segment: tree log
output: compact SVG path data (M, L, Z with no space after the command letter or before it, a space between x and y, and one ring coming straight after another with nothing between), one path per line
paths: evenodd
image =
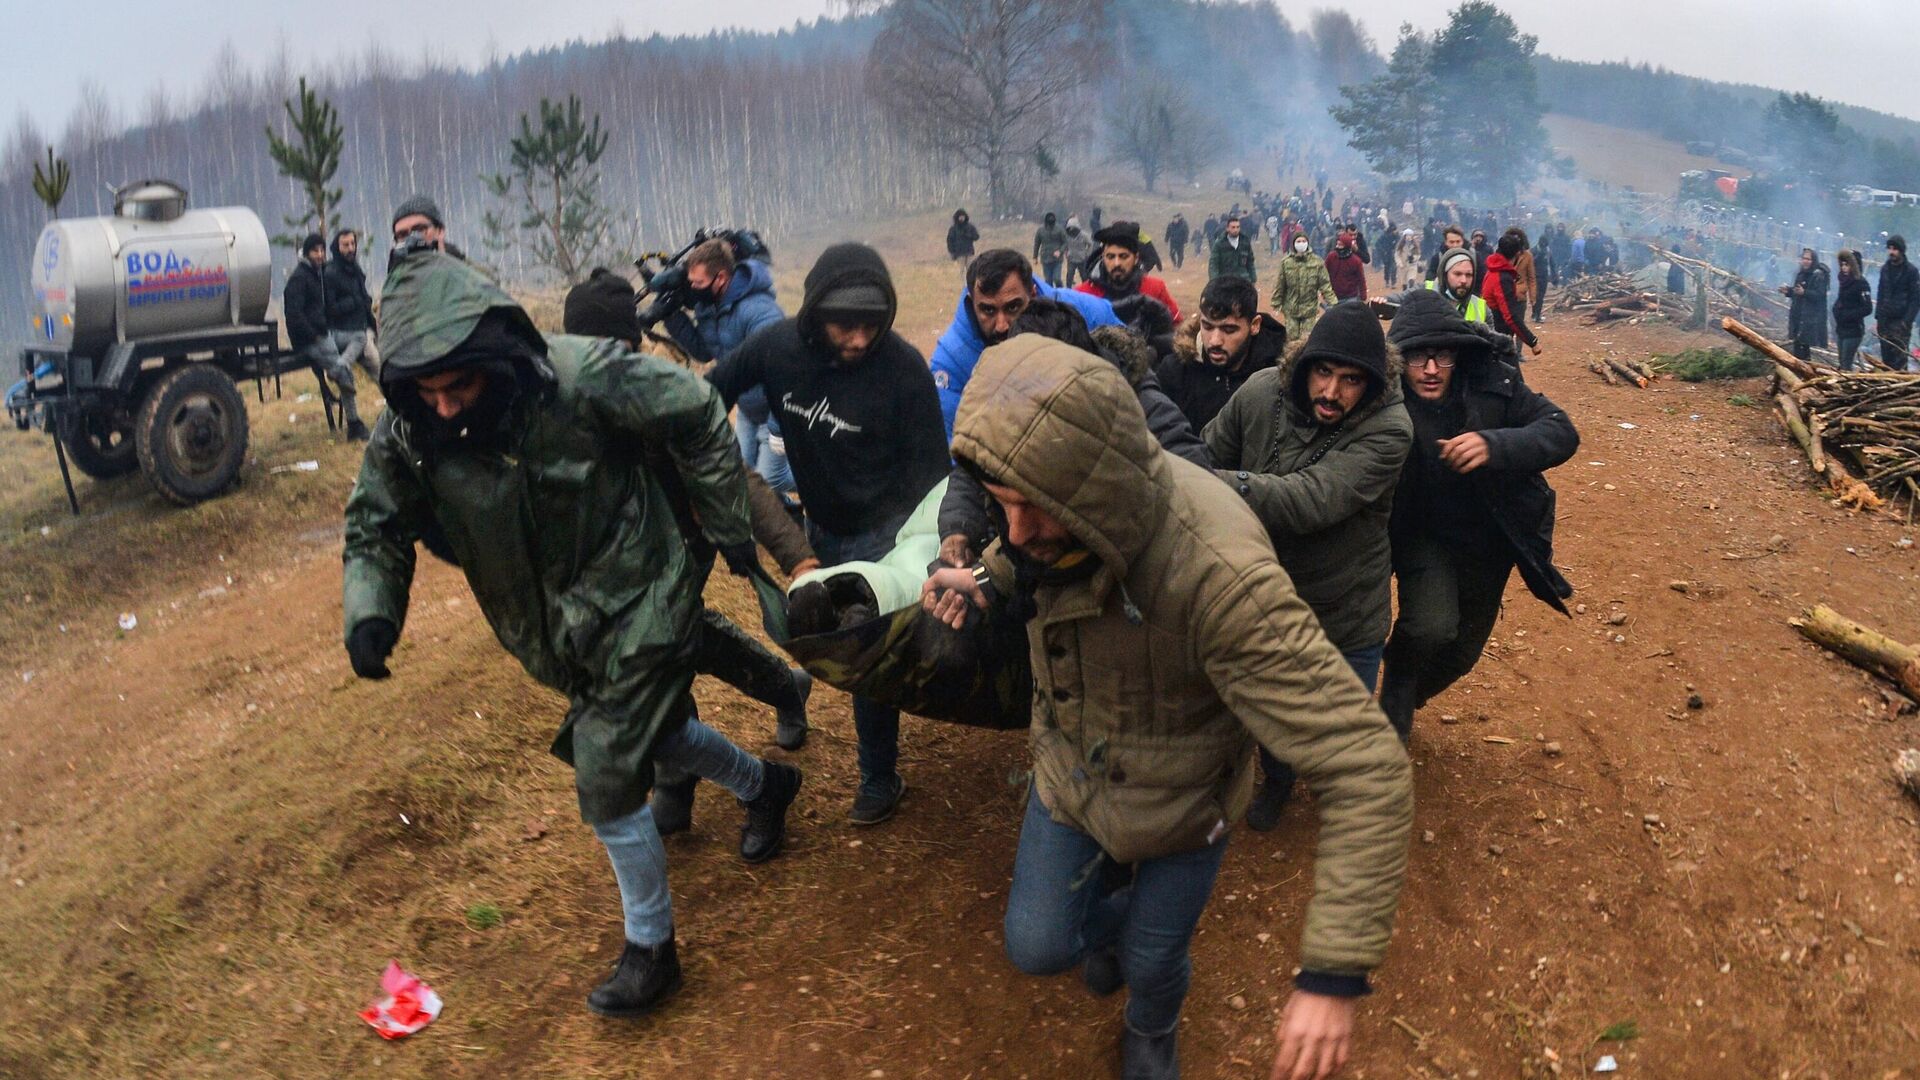
M1802 417L1798 404L1788 393L1776 394L1776 402L1781 410L1784 422L1790 433L1806 454L1815 473L1825 477L1827 473L1827 463L1819 441L1814 436Z
M1622 378L1641 388L1645 388L1648 384L1647 379L1625 363L1607 357L1603 362Z
M1727 317L1722 319L1721 325L1723 330L1759 351L1804 379L1817 378L1822 372L1813 365L1800 359L1735 318Z
M1588 365L1589 370L1599 375L1607 385L1616 386L1620 383L1619 377L1610 369L1597 361L1590 361Z
M1910 697L1920 701L1920 649L1900 642L1846 617L1824 605L1816 605L1789 622L1806 638L1854 664L1895 683Z

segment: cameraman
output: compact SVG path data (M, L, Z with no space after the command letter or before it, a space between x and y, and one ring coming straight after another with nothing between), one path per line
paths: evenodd
M433 198L423 195L414 195L401 203L394 211L391 226L393 248L389 257L389 271L405 245L417 239L421 243L463 260L464 252L445 238L444 217Z
M752 332L786 317L776 301L771 268L761 259L737 260L732 241L718 236L694 247L684 259L689 306L666 317L667 332L698 361L716 361L732 352ZM733 427L744 459L769 485L784 496L793 494L794 485L777 422L773 420L764 388L756 385L738 396Z

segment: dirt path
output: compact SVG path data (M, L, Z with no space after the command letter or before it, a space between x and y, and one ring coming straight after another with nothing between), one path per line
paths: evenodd
M500 654L455 572L424 564L394 679L356 682L339 654L337 540L322 534L209 597L191 591L130 635L75 641L0 694L0 971L0 1076L315 1076L1084 1077L1112 1068L1119 1002L1090 1000L1073 980L1017 976L999 948L1025 750L1021 739L908 721L902 767L913 789L897 821L872 831L844 824L855 769L845 697L823 691L790 853L755 869L732 855L739 811L703 793L693 834L670 843L688 990L662 1016L636 1025L594 1020L579 1001L618 951L617 905L602 852L574 815L569 777L543 751L561 707ZM1764 411L1728 403L1737 386L1605 388L1584 370L1585 356L1678 348L1675 331L1553 322L1527 377L1566 408L1584 434L1580 454L1551 477L1560 494L1557 556L1586 610L1568 622L1514 586L1487 660L1415 722L1419 809L1410 878L1393 951L1363 1012L1353 1076L1511 1077L1586 1072L1602 1052L1618 1056L1624 1077L1920 1077L1920 817L1885 778L1894 749L1920 739L1865 677L1798 641L1784 620L1820 600L1908 640L1920 639L1919 565L1900 522L1828 508ZM1197 943L1182 1046L1190 1077L1263 1076L1310 885L1311 805L1305 802L1272 835L1237 834ZM354 1017L391 957L432 981L449 1003L441 1022L408 1043L382 1044ZM702 714L755 745L771 738L769 715L704 683ZM744 613L746 593L719 579L713 601ZM1603 1028L1631 1020L1637 1040L1594 1045Z

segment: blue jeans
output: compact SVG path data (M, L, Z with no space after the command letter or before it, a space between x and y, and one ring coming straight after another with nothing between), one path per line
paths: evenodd
M776 433L770 421L753 421L742 410L736 409L734 424L735 435L744 460L772 489L785 495L793 494L795 488L787 458L784 453L775 453L770 441Z
M630 815L593 827L608 851L620 891L626 941L648 947L659 945L672 936L673 928L665 851L649 807L645 806ZM741 800L750 800L759 794L764 780L764 764L697 719L688 719L677 731L660 739L652 753L657 766L670 766L715 782Z
M1853 336L1843 335L1838 336L1837 341L1839 369L1843 371L1853 370L1859 348L1864 339L1864 330L1862 334Z
M1225 837L1202 849L1140 862L1129 887L1108 894L1101 890L1099 866L1107 857L1093 837L1053 820L1036 792L1030 796L1019 839L1004 927L1007 955L1016 968L1030 975L1053 975L1073 968L1090 953L1116 945L1129 994L1125 1015L1129 1028L1142 1035L1160 1035L1175 1029L1190 979L1189 943L1211 891L1227 845Z
M897 777L899 709L856 695L852 702L858 749L857 756L863 786L872 781L890 781ZM890 552L905 515L863 532L842 536L827 532L810 519L807 524L808 539L824 567L850 562L876 560Z
M1343 653L1343 657L1371 694L1375 690L1386 645L1382 644ZM1270 797L1276 797L1290 790L1297 776L1290 765L1280 762L1263 745L1258 752L1268 785L1279 785L1270 792Z

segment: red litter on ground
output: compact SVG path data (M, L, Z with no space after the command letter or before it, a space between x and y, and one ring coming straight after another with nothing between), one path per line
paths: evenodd
M359 1014L383 1039L397 1039L416 1033L437 1018L442 1008L442 1001L435 991L416 977L400 968L397 963L391 961L380 982L387 996L363 1009Z

